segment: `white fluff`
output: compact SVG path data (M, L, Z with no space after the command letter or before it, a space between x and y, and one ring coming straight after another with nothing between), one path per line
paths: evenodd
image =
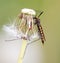
M36 15L36 12L32 9L24 8L20 11L23 13L31 14L32 15Z
M3 28L3 30L7 32L9 34L16 36L17 34L17 30L13 28L15 27L11 26L8 26L4 25Z

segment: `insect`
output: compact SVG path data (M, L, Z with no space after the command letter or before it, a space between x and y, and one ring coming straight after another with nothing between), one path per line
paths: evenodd
M45 37L42 26L41 25L39 17L40 17L43 12L43 10L38 16L37 18L36 16L32 19L35 19L35 23L33 24L37 25L38 31L38 33L40 37L43 44L44 44L45 39L46 41Z

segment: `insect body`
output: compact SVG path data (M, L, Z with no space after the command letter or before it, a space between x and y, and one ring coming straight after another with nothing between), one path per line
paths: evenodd
M37 25L38 31L38 33L40 37L43 44L44 44L45 38L42 26L41 25L39 17L43 12L42 11L38 17L34 17L33 19L35 19L35 23L33 24Z

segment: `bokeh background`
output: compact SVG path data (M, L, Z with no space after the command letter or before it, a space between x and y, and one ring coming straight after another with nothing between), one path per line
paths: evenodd
M0 0L0 63L17 63L18 56L21 48L22 43L21 42L23 41L19 40L8 42L3 41L6 39L11 39L15 37L11 36L10 36L2 30L3 25L7 24L8 22L9 24L9 19L13 19L15 17L19 14L21 9L24 8L30 8L38 10L43 10L44 12L44 14L40 17L42 26L43 27L46 38L46 40L44 46L42 47L41 41L35 42L37 43L32 44L29 46L28 46L25 57L23 61L23 63L60 63L60 1L58 0Z

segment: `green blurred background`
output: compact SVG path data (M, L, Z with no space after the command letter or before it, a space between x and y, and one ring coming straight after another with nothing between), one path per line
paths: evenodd
M0 33L2 33L2 26L7 23L9 18L13 18L17 16L22 8L30 8L38 10L43 10L44 12L44 14L40 17L41 19L41 23L43 27L46 38L46 41L44 47L44 52L45 56L44 54L45 60L44 58L44 63L60 63L60 1L58 0L0 0Z

